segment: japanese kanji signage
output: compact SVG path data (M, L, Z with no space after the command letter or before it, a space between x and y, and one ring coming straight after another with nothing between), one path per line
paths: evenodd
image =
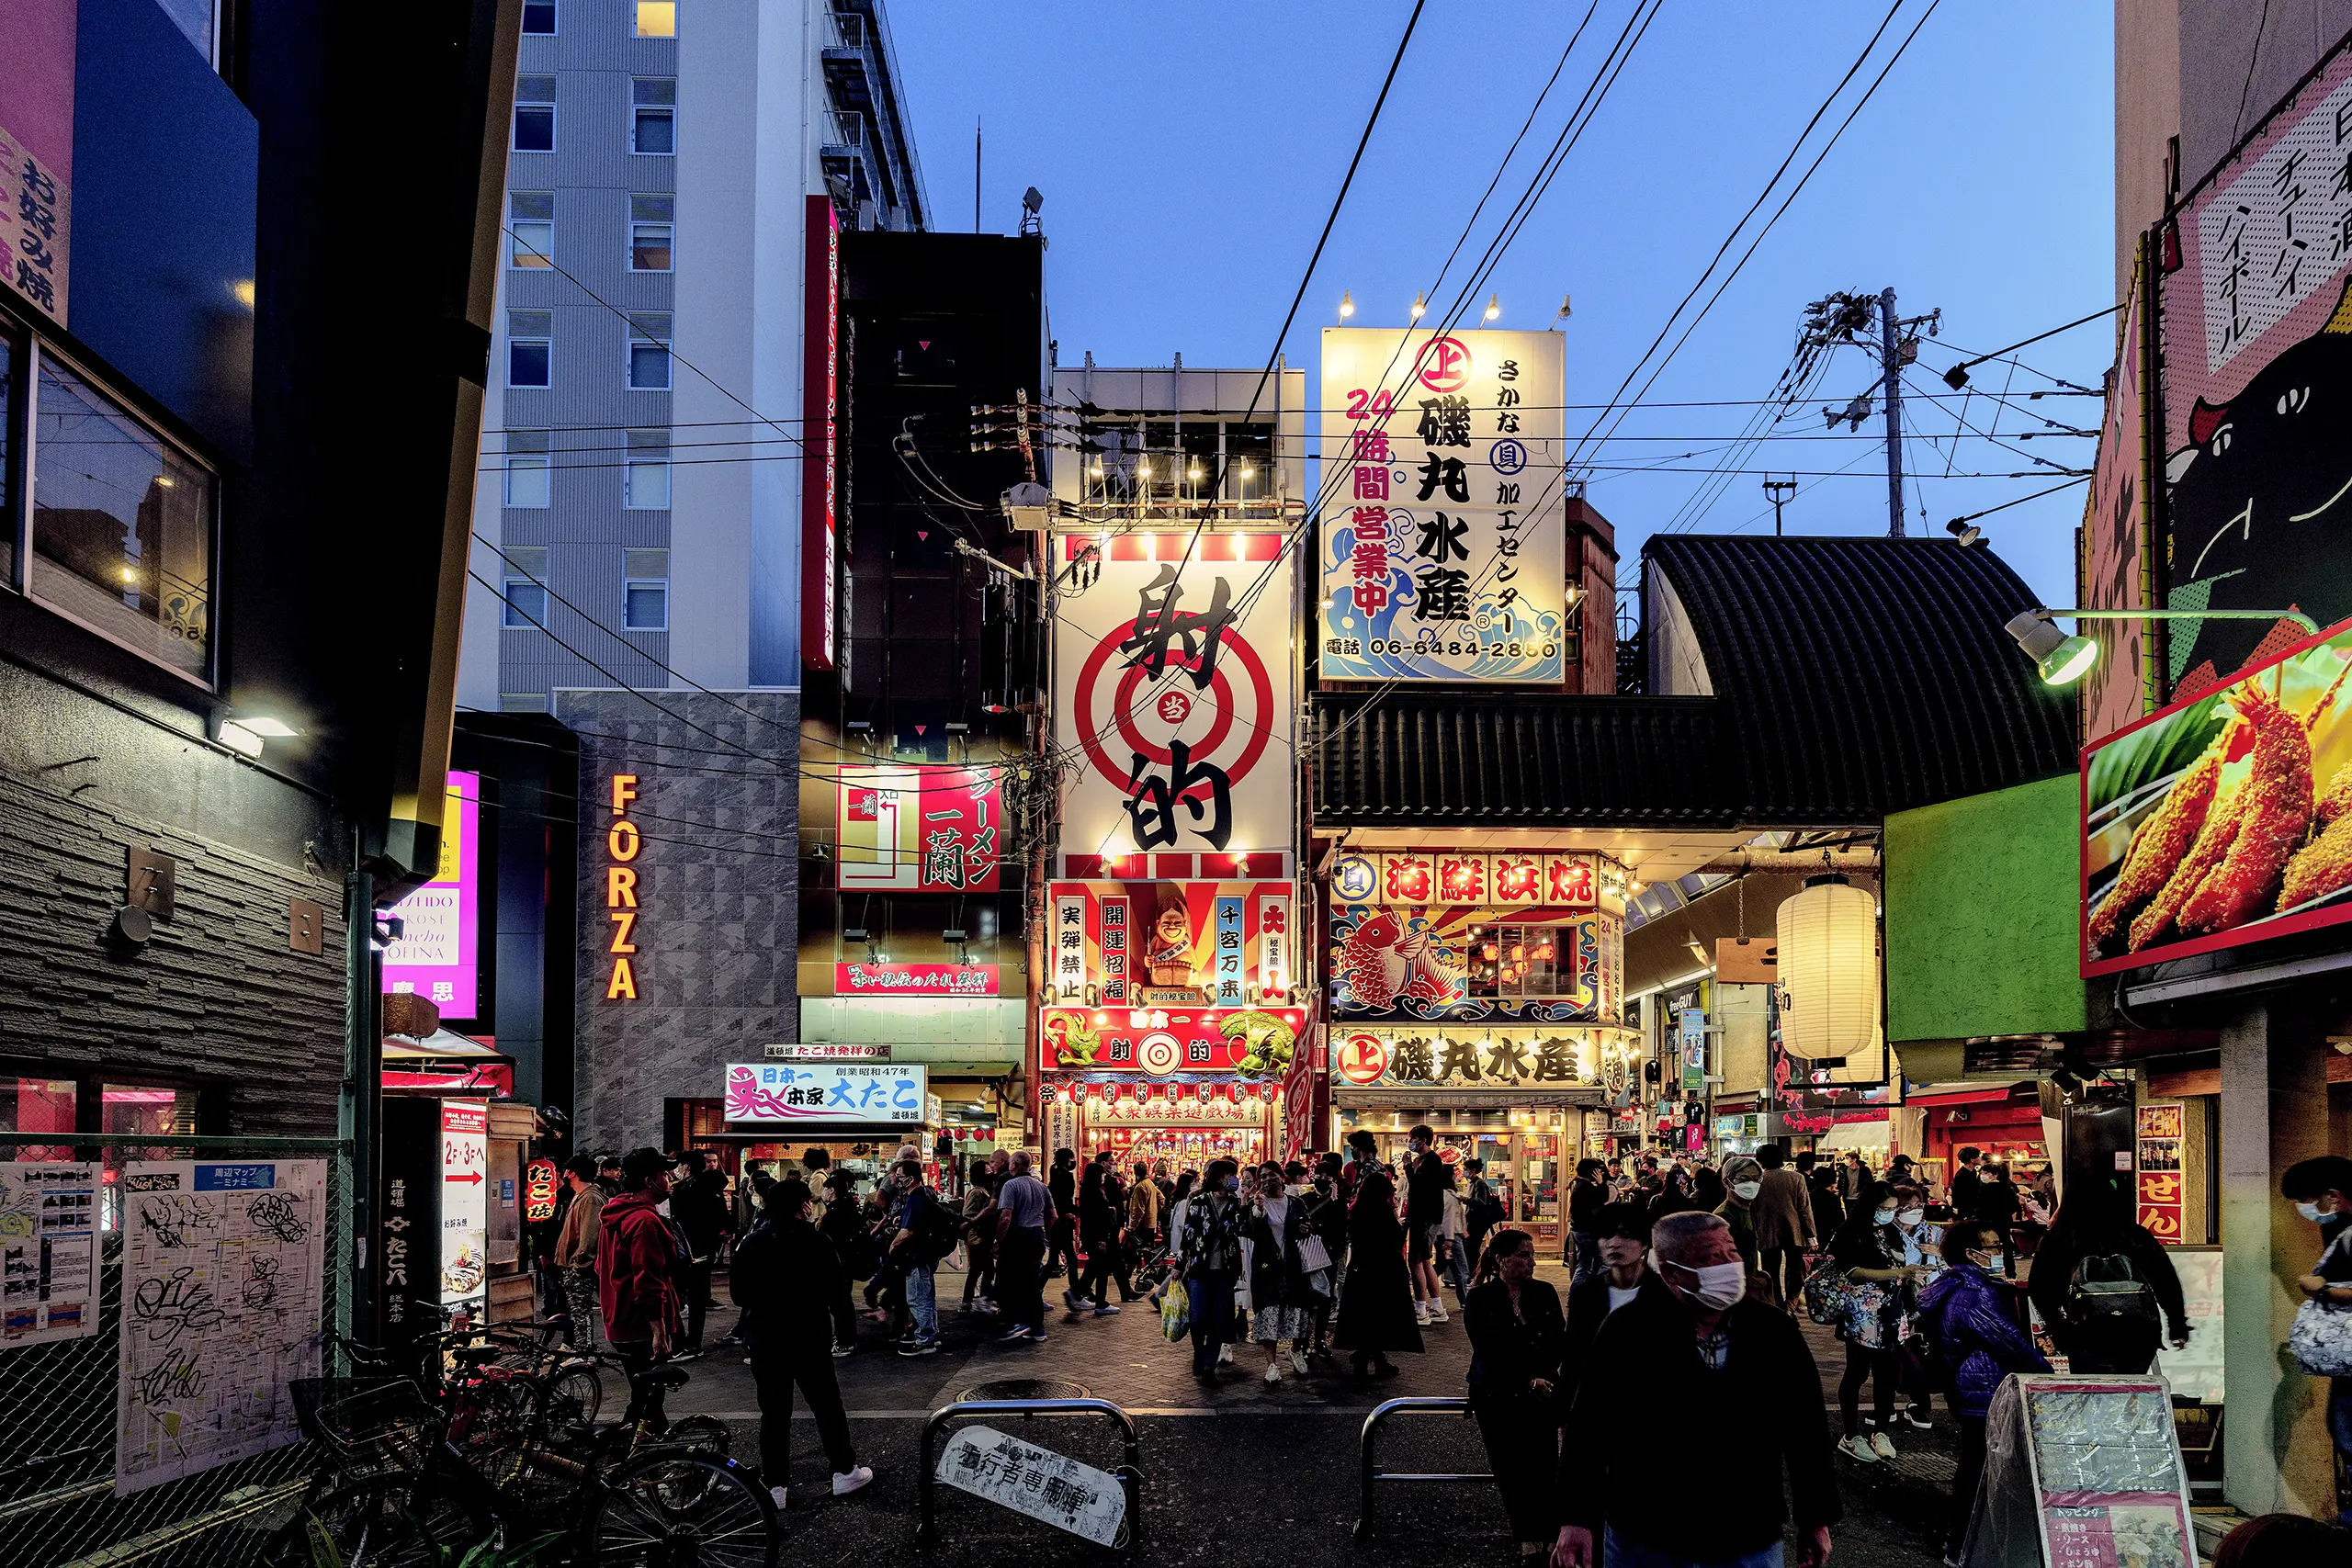
M2183 1156L2185 1106L2179 1101L2143 1104L2137 1109L2136 1152L2137 1218L2161 1244L2178 1247L2183 1241L2186 1172Z
M0 70L0 279L60 325L67 321L67 280L75 96L77 6L48 0L0 0L0 34L8 39L5 68Z
M767 1062L728 1066L725 1087L725 1118L731 1122L808 1122L921 1125L926 1110L926 1069L919 1065L840 1063L811 1065Z
M2352 50L2338 48L2204 182L2183 197L2157 231L2161 445L2152 469L2167 492L2160 512L2170 536L2159 546L2166 604L2180 609L2300 610L2323 626L2352 615L2352 531L2344 526L2345 450L2352 434ZM2262 619L2173 621L2165 630L2171 696L2191 695L2276 649L2293 626Z
M835 965L835 995L843 997L875 996L994 997L1000 993L999 967L992 964L840 963Z
M1479 1029L1344 1029L1334 1032L1334 1069L1344 1086L1424 1084L1490 1089L1598 1087L1600 1055L1597 1032L1588 1029L1502 1027Z
M1250 1078L1279 1077L1289 1070L1306 1025L1306 1010L1293 1008L1195 1010L1046 1008L1040 1021L1044 1066L1053 1069L1136 1074L1157 1078L1203 1074L1232 1074Z
M1323 333L1322 461L1336 469L1319 529L1323 599L1318 640L1321 674L1335 679L1557 682L1564 679L1572 628L1566 579L1562 337L1553 333L1335 328Z
M1598 905L1597 859L1591 853L1518 852L1487 853L1440 848L1343 853L1333 864L1332 882L1335 897L1342 901L1418 906L1448 905L1493 905L1504 908L1547 907L1587 909Z
M1332 1017L1336 1020L1407 1021L1600 1022L1612 1017L1623 981L1622 917L1607 911L1548 908L1425 907L1337 904L1331 912L1329 987Z
M1189 877L1196 856L1227 867L1236 856L1290 851L1294 837L1293 787L1292 571L1283 536L1202 533L1063 536L1065 558L1100 570L1081 592L1062 591L1056 604L1057 731L1059 744L1080 766L1064 796L1061 838L1065 866L1116 859L1138 871L1180 857Z
M996 766L840 766L837 813L838 883L841 889L859 891L967 892L997 890L1004 846L1000 773Z
M1118 1477L982 1425L957 1429L937 1461L936 1480L1104 1546L1116 1544L1125 1519L1125 1495Z
M1050 938L1051 996L1068 1003L1244 1006L1287 990L1292 982L1291 883L1193 882L1057 882L1049 886L1055 920Z

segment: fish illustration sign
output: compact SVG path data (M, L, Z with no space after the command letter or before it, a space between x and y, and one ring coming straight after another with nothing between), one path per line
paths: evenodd
M2082 777L2084 976L2098 976L2352 919L2352 620L2253 666L2233 682L2180 702L2085 750Z

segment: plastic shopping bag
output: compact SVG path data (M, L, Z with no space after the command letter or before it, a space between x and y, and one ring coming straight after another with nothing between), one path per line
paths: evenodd
M1184 1339L1189 1331L1189 1300L1186 1289L1181 1280L1170 1279L1161 1294L1160 1310L1163 1337L1170 1343Z

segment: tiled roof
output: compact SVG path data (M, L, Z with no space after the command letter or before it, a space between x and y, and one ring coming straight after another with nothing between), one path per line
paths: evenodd
M1679 595L1712 679L1712 697L1618 697L1412 687L1317 694L1315 788L1317 826L1442 825L1762 827L1873 824L1886 813L2074 770L2076 759L2072 698L2041 683L2003 625L2037 602L2021 579L1988 550L1940 540L1675 536L1650 540L1644 556Z

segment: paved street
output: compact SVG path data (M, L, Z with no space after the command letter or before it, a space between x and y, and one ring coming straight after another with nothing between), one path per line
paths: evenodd
M1427 1331L1425 1355L1396 1358L1404 1375L1368 1389L1342 1371L1267 1385L1254 1354L1226 1368L1214 1389L1191 1378L1187 1350L1161 1339L1157 1314L1141 1303L1116 1317L1071 1319L1057 1312L1044 1347L999 1347L988 1321L944 1309L944 1350L931 1359L903 1359L881 1346L873 1325L858 1356L836 1363L860 1456L878 1475L865 1494L837 1503L827 1495L825 1463L805 1409L795 1422L790 1564L868 1561L907 1549L916 1517L916 1453L923 1416L978 1384L1012 1378L1067 1380L1128 1410L1141 1432L1145 1477L1143 1562L1296 1563L1408 1561L1431 1567L1517 1561L1494 1491L1483 1483L1384 1487L1374 1540L1356 1542L1358 1438L1365 1415L1385 1397L1460 1394L1470 1354L1461 1318ZM1949 1425L1931 1434L1898 1434L1899 1461L1867 1467L1838 1460L1849 1519L1836 1534L1838 1557L1874 1568L1935 1568L1936 1531L1951 1468ZM940 1563L1001 1563L1009 1551L1037 1566L1100 1560L1091 1544L943 1486L940 1490ZM1379 1450L1384 1469L1484 1472L1485 1453L1474 1426L1443 1415L1390 1422ZM756 1403L748 1369L729 1347L692 1363L694 1382L672 1402L672 1414L715 1413L736 1426L738 1458L756 1458ZM1688 1446L1657 1461L1688 1470L1694 1506L1705 1506L1708 1467L1737 1450L1740 1428L1769 1412L1692 1412ZM1107 1423L1083 1417L1024 1422L1021 1437L1109 1469L1120 1461L1118 1439ZM1834 1405L1838 1350L1825 1330L1809 1329L1826 1372L1825 1400ZM960 1298L961 1276L942 1271L943 1309ZM1565 1271L1546 1267L1543 1274L1565 1290ZM733 1320L715 1314L713 1337Z

